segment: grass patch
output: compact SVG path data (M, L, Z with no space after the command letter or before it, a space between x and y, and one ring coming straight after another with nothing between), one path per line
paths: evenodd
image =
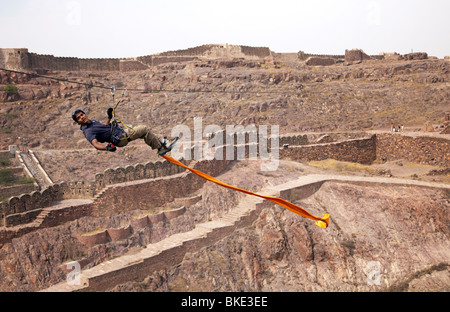
M8 186L14 184L15 182L15 178L12 169L1 169L0 172L0 185Z
M307 163L310 166L315 167L326 170L332 170L342 172L362 172L373 173L376 171L370 166L357 163L343 161L339 161L332 159L326 159L328 160L316 161L311 161Z
M9 186L19 184L27 184L34 183L35 179L31 178L16 176L14 173L13 169L9 168L4 168L6 169L0 169L0 185L3 186Z
M31 184L35 182L35 179L33 178L22 177L16 180L17 184Z
M11 162L10 158L0 158L0 167L5 167L10 166Z

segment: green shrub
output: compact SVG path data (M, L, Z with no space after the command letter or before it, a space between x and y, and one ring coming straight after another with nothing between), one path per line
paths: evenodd
M4 91L9 95L15 94L19 91L18 90L17 86L16 86L12 84L8 84L3 88L3 92Z
M0 185L9 185L13 183L14 183L15 179L13 174L13 170L11 169L1 169L0 172Z
M34 183L36 179L25 177L19 177L14 175L14 173L13 169L9 168L4 168L6 169L0 169L0 185L7 186L13 185L16 184L27 184Z

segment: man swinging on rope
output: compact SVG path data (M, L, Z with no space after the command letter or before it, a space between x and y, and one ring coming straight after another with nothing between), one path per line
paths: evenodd
M165 138L160 141L150 130L147 126L143 125L134 128L126 127L132 130L124 129L118 126L115 120L111 123L113 116L113 108L107 110L108 118L104 124L98 122L94 120L90 120L82 110L77 109L72 115L73 120L78 123L86 138L93 146L99 150L104 150L113 152L116 151L116 146L121 147L125 146L131 141L141 138L153 149L158 149L158 154L168 161L182 167L207 180L227 188L251 195L266 199L280 205L289 210L302 216L316 221L316 225L323 228L327 228L329 224L329 214L324 214L322 218L311 214L304 209L285 200L277 197L260 195L225 183L215 178L193 168L188 167L170 156L166 155L173 147L178 137L171 140Z
M116 122L111 123L113 116L113 109L109 108L107 111L107 120L103 123L89 119L85 112L80 109L75 110L72 114L72 117L75 122L81 126L80 129L84 134L87 140L98 150L103 150L112 152L116 152L116 147L125 147L128 143L137 139L144 139L145 143L153 149L158 149L158 155L162 156L171 151L178 138L170 139L164 138L160 140L155 136L148 126L144 125L139 125L133 128L129 127L122 129Z

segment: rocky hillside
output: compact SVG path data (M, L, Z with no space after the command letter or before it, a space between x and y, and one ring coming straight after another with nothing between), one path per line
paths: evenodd
M180 264L154 273L137 282L114 285L113 291L450 291L449 254L449 189L327 182L313 196L296 203L315 214L324 210L332 212L332 222L326 231L278 206L264 209L252 225L240 229L210 246L188 253ZM449 107L450 62L443 60L418 60L368 61L321 66L308 66L303 63L262 62L235 59L165 64L143 71L120 73L45 72L46 75L104 86L130 89L118 109L119 118L130 125L149 124L156 133L169 135L175 125L187 125L193 133L193 118L201 116L203 125L217 125L224 129L226 125L279 125L281 134L343 131L352 132L388 130L391 124L402 125L409 130L422 129L426 123L429 131L438 130ZM112 100L109 90L0 71L0 88L11 83L19 88L15 94L0 93L0 150L16 143L21 149L34 149L39 156L43 166L56 181L89 179L106 168L154 160L156 156L141 143L134 142L125 149L102 156L90 146L71 119L71 111L80 107L94 119L102 120ZM134 232L126 239L89 248L76 239L78 234L123 226L147 211L132 211L103 218L86 217L66 224L29 233L15 239L0 247L0 291L38 291L65 280L64 264L73 260L80 261L85 269L141 248L170 235L192 229L194 223L205 222L233 209L243 195L207 183L198 192L203 199L190 207L182 217ZM218 178L228 183L256 192L267 186L278 185L310 173L329 174L330 170L316 164L283 160L275 172L260 172L258 162L234 162ZM446 178L429 177L427 181L448 183L448 168L419 167L401 162L393 164L375 164L359 169L348 163L340 175L381 175L408 178L427 175L434 169Z
M230 60L161 65L145 71L122 73L96 74L73 72L48 72L46 75L109 87L113 86L131 89L118 109L118 115L123 121L132 125L140 123L149 124L158 134L168 134L175 125L187 125L193 130L193 117L202 117L204 125L217 125L223 128L227 125L279 125L281 133L321 131L388 129L392 123L420 129L427 122L437 126L441 123L448 108L450 65L449 61L437 60L365 61L358 64L341 63L331 66L308 66L299 63L293 67L279 62L267 63L234 59ZM3 103L0 110L0 148L15 144L30 148L65 149L89 147L71 119L71 112L77 108L83 108L95 119L103 120L106 109L113 103L108 89L90 88L80 85L17 74L0 72L0 87L10 82L18 87L18 93L10 95L0 92Z

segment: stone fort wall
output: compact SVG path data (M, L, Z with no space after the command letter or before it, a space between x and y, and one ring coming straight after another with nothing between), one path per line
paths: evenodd
M384 59L384 55L370 55L370 56L365 53L360 49L353 49L351 50L345 50L345 55L332 55L316 54L312 54L304 53L303 51L299 51L297 54L299 60L304 61L310 61L308 65L316 66L319 65L331 65L337 62L349 62L369 60L380 60Z
M450 141L444 138L423 136L421 137L412 137L395 134L378 134L376 137L376 159L381 162L397 160L401 159L422 164L448 167L450 163Z
M74 57L56 57L52 55L43 55L29 52L28 49L0 49L0 67L15 70L38 70L43 69L47 70L70 71L116 71L120 70L120 59L82 59Z
M166 161L158 161L121 168L107 169L102 173L96 174L94 181L78 181L64 182L52 185L43 190L11 197L7 202L0 203L0 226L13 226L28 223L36 217L36 213L29 213L31 210L40 213L39 209L44 208L55 202L67 199L80 199L93 198L106 188L111 185L145 179L152 179L169 176L185 171L185 169L174 165ZM181 160L185 165L190 163L187 161Z
M14 70L27 69L29 62L28 54L28 49L0 49L0 67Z
M239 57L246 58L254 58L258 59L265 58L272 58L272 53L268 47L253 47L236 45L222 44L209 44L182 50L170 51L158 54L157 56L176 57L192 57L215 58L213 59L222 58L228 58L232 57L239 58Z
M235 58L258 59L271 58L272 54L269 48L265 47L253 47L224 44L226 45L205 45L184 50L170 51L158 54L125 59L115 58L90 58L86 59L73 57L56 57L52 55L45 55L28 52L28 49L0 49L0 67L15 70L45 70L68 71L108 72L111 71L132 71L148 69L148 66L156 66L164 63L173 62L184 62L199 59Z
M346 161L364 164L370 164L374 162L376 158L376 137L374 134L371 138L365 139L357 139L341 142L337 142L309 145L303 145L280 149L280 158L287 158L304 161L317 161L329 159L334 159L340 161Z
M316 54L312 54L306 53L302 51L299 51L297 54L299 60L305 61L309 58L311 57L324 58L330 58L336 60L344 59L345 57L345 55L334 55Z
M124 59L114 58L97 58L85 59L73 57L56 57L52 55L43 55L29 52L28 49L0 49L0 67L15 70L43 70L100 72L119 71L123 72L144 70L149 68L149 66L157 66L164 63L193 61L200 59L207 60L220 59L241 58L249 60L259 60L274 61L274 58L290 53L274 53L267 47L254 47L238 45L222 44L209 44L186 49L173 51L169 51L157 54ZM354 49L345 51L345 55L333 55L313 54L305 53L302 51L297 52L297 60L304 61L310 60L307 65L316 66L332 65L338 62L344 61L349 62L366 60L371 59L383 59L384 55L370 56L366 55L362 50Z
M28 69L44 69L62 71L120 71L120 59L81 59L73 57L56 57L52 55L42 55L34 53L28 53Z

